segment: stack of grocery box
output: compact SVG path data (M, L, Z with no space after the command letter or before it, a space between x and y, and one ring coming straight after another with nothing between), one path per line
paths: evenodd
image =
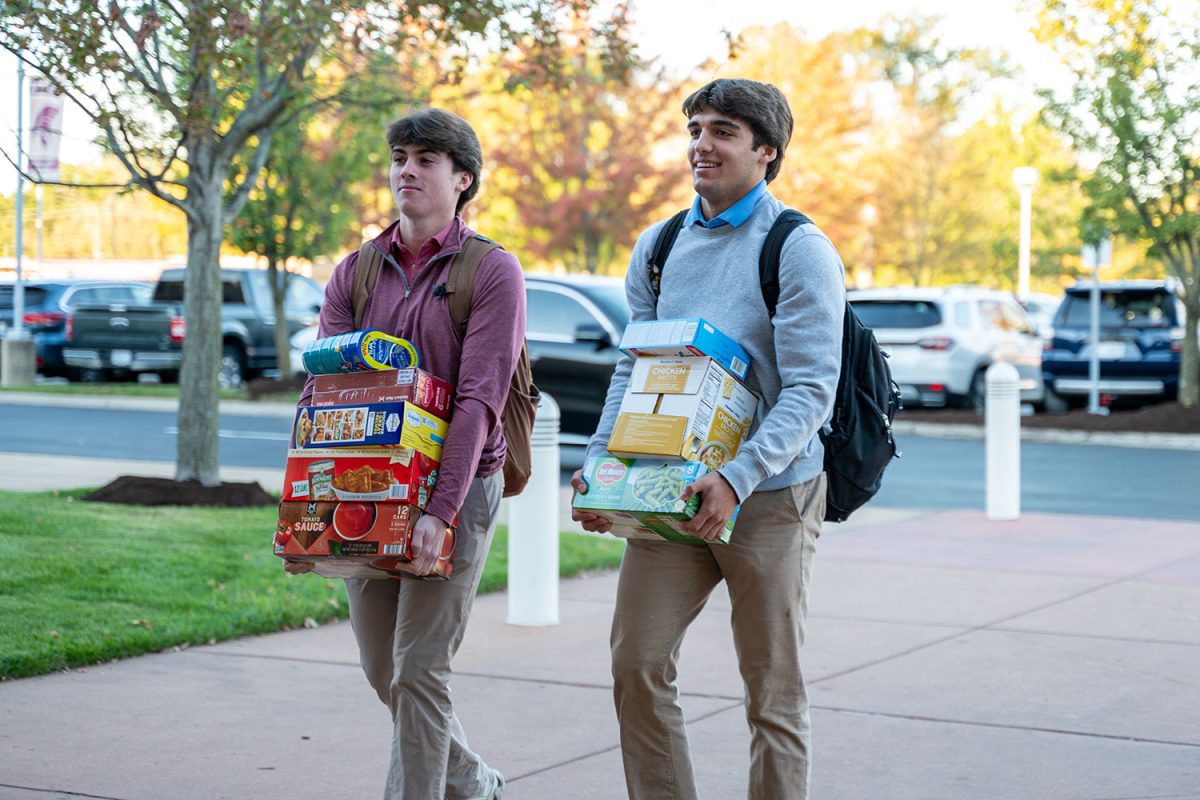
M413 529L437 482L442 447L452 409L453 386L414 366L396 369L384 358L375 362L380 368L315 375L312 403L297 408L285 469L285 479L273 552L287 559L313 562L317 573L330 577L384 578L408 572ZM448 578L452 572L453 528L447 528L441 556L429 577ZM306 355L305 365L311 370L316 362ZM365 369L359 361L351 369Z
M749 432L759 400L743 383L749 368L749 357L741 346L703 319L637 321L627 326L619 347L635 357L631 375L607 449L610 455L586 458L583 470L589 491L575 497L574 508L600 514L613 522L612 534L623 537L698 541L680 528L699 510L700 498L679 499L684 487L733 459ZM727 541L737 516L736 509L720 541Z

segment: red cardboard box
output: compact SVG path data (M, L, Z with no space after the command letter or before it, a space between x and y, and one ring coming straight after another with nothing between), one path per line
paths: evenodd
M412 534L421 512L414 506L406 504L356 502L308 502L282 501L279 508L279 519L273 545L275 554L286 559L313 562L317 573L329 577L391 578L400 575L412 576L410 571ZM448 579L453 571L452 559L455 541L453 528L446 528L441 555L429 575L420 577Z
M290 449L287 456L282 498L286 501L353 501L410 503L424 509L438 479L440 461L411 448L357 450L348 448Z
M453 402L453 386L431 374L416 368L395 369L322 375L315 376L312 406L323 406L402 401L409 402L445 420L450 420Z

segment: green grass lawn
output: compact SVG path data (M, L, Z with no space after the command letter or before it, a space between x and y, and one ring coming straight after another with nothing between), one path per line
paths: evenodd
M179 384L142 383L130 382L94 383L37 383L32 385L0 388L0 392L19 393L38 393L77 396L167 397L172 398L179 398ZM219 398L223 400L244 400L248 398L245 389L219 389Z
M269 546L275 525L275 509L153 508L82 502L86 489L63 492L0 492L0 680L24 677L166 649L344 619L347 613L343 582L314 575L287 576ZM625 545L622 541L564 533L560 549L560 573L564 576L617 566ZM499 528L483 575L480 592L504 588L507 580L507 530Z

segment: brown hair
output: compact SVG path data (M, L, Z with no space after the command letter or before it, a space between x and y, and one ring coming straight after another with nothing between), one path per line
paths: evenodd
M481 147L475 131L467 121L458 116L440 109L431 108L412 113L393 122L388 126L386 136L389 149L415 144L436 152L444 153L451 158L457 171L466 172L472 177L471 184L460 195L457 202L456 213L460 213L465 206L478 192L482 165Z
M777 152L775 159L767 165L765 179L769 184L779 172L793 129L793 119L787 100L780 90L773 85L746 79L717 79L707 84L689 96L682 105L683 114L689 118L709 107L720 113L742 120L750 125L753 137L752 148L757 149L765 144L774 147Z

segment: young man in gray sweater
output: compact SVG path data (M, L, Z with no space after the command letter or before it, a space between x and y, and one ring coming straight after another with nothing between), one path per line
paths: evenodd
M707 545L630 540L622 564L611 638L614 691L627 787L631 800L695 800L697 792L675 680L681 638L719 581L726 580L732 603L731 621L752 736L748 798L752 800L804 800L808 795L811 748L808 703L800 665L811 563L826 503L820 428L830 418L839 372L845 295L843 265L830 240L811 223L794 229L781 251L777 313L770 318L761 293L758 256L770 225L786 207L766 190L780 168L794 123L786 99L776 87L750 80L715 80L689 96L682 106L690 136L688 159L697 196L662 271L659 296L654 293L647 265L663 221L643 232L635 245L625 283L633 320L704 317L745 348L752 360L746 383L762 400L749 436L733 460L685 488L684 498L699 494L702 504L689 529ZM603 455L631 372L632 358L625 356L616 367L597 432L590 441L588 455ZM595 514L577 511L572 516L588 530L606 531L610 523ZM716 541L739 502L741 509L729 544ZM572 478L576 492L587 492L580 471Z

